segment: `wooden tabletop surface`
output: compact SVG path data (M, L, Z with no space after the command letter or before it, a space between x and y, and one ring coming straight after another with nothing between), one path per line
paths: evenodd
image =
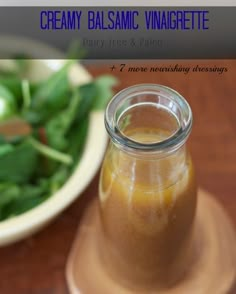
M120 62L114 64L117 68L112 71L119 78L120 84L117 90L139 83L154 83L163 84L175 89L183 95L189 102L193 111L194 124L192 133L188 143L195 164L199 186L211 192L224 206L236 228L236 60L208 61L172 61L165 62L161 61L130 63L133 65L147 67L148 72L128 72L129 63L122 72L118 71ZM64 273L66 260L81 216L89 201L97 195L98 174L87 189L75 203L46 228L34 236L16 244L0 249L0 294L6 294L60 294L68 293ZM149 72L149 67L176 65L189 66L191 71L187 74L181 73ZM104 65L101 61L97 66L88 65L90 72L95 76L104 73L111 73L112 62ZM221 74L214 72L209 73L203 72L191 72L197 64L202 67L225 67L228 71Z

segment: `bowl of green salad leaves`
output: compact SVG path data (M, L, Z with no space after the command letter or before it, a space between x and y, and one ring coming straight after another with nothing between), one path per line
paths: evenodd
M103 121L104 109L112 94L112 88L117 81L111 76L101 76L95 79L75 60L42 60L16 58L0 61L0 246L6 245L24 238L35 232L47 224L67 207L81 194L91 181L99 167L106 147L107 139Z

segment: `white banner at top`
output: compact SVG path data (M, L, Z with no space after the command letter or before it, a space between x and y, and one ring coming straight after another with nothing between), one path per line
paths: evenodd
M142 0L83 0L85 1L79 0L39 0L41 1L33 0L0 0L0 6L38 6L42 7L49 6L61 6L82 7L93 6L97 7L106 6L112 7L123 6L135 6L133 7L142 6L158 7L169 6L173 7L176 6L180 7L181 6L185 7L196 6L200 7L213 6L236 6L236 1L234 0L191 0L193 1L187 0Z

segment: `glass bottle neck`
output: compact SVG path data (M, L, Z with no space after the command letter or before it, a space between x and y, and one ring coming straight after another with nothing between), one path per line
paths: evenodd
M144 155L171 152L180 148L185 142L191 130L192 124L192 115L191 110L188 104L182 96L173 90L164 86L163 85L140 85L131 87L124 90L119 93L112 99L107 108L105 118L105 125L112 141L120 148L127 152L140 154Z

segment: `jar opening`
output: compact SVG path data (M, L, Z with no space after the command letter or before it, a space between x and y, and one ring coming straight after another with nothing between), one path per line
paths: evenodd
M180 126L178 120L167 108L163 107L151 102L143 103L132 104L129 108L123 111L117 120L117 127L122 135L138 143L145 144L152 144L160 142L169 138L173 135L179 130Z
M147 84L143 84L130 87L116 94L107 106L105 117L105 126L112 140L117 144L125 148L143 151L159 151L168 148L177 148L184 144L191 130L192 124L192 115L190 107L185 99L177 92L167 87L161 85Z

